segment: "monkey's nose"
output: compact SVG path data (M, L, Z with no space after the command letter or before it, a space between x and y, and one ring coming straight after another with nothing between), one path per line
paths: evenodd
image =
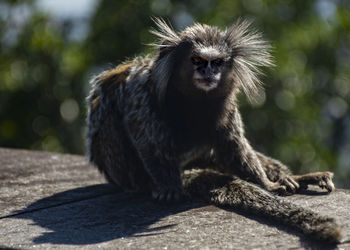
M206 77L210 77L213 73L211 68L210 67L206 67L208 68L205 68L205 75Z

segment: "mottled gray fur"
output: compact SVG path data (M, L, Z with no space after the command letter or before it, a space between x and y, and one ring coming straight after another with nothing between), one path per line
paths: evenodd
M258 32L252 30L248 21L238 21L225 31L208 25L196 24L180 32L176 32L161 19L154 19L158 29L151 32L159 38L159 43L153 44L158 52L156 56L139 57L124 63L113 69L102 73L92 80L92 90L87 100L89 105L87 145L89 158L106 177L108 181L126 190L149 193L156 200L166 202L176 202L188 196L205 199L222 206L229 206L270 217L300 229L305 233L330 241L338 241L342 232L332 218L323 217L287 202L267 191L277 192L281 194L292 194L312 183L330 191L334 189L332 181L333 174L329 172L315 173L299 176L291 176L288 168L278 161L257 152L252 148L245 136L242 120L237 106L236 95L241 89L251 100L257 95L260 84L259 78L259 66L271 66L270 47ZM190 170L194 167L203 169Z

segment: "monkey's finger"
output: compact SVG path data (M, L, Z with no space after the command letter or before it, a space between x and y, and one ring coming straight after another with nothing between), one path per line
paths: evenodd
M153 200L154 200L161 203L165 201L166 199L165 200L166 196L166 192L162 191L154 191L153 190L152 195Z
M294 183L289 182L291 181L286 178L283 183L283 184L286 188L286 190L287 190L289 194L294 194L296 191L296 189L294 185L292 184Z
M162 202L165 201L166 195L166 193L165 192L161 192L158 197L158 201Z
M152 196L153 200L158 200L159 198L159 192L155 191L152 191Z
M168 203L172 203L179 199L179 195L178 192L170 190L170 192L169 190L166 196L166 202Z
M293 179L291 177L287 176L283 181L283 183L286 187L288 192L292 194L295 194L296 192L300 187L298 183Z
M278 195L282 196L286 196L287 195L287 191L285 186L281 186L277 188L276 191Z
M328 172L327 173L326 171L327 175L323 177L323 181L328 192L332 192L335 188L335 187L332 180L333 174L334 173Z
M328 191L328 192L332 192L335 188L335 187L331 179L326 179L325 182L326 182L326 186L325 186Z
M298 190L300 187L299 183L295 181L292 177L288 176L287 177L286 179L290 182L288 183L290 183L294 186L295 190Z
M319 186L323 189L327 189L328 192L330 192L334 190L334 185L332 181L328 179L324 180L323 180L319 182Z

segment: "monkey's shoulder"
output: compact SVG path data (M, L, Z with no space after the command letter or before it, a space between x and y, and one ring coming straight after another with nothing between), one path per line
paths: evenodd
M110 70L104 71L93 80L95 86L93 86L94 88L98 87L104 89L113 89L122 84L128 82L130 78L134 77L142 71L151 67L153 60L148 56L143 57L137 57L132 60L122 63Z
M147 70L152 64L151 58L147 57L138 57L130 61L125 62L119 65L112 69L103 72L97 76L92 80L92 90L88 99L92 109L94 109L99 106L101 95L107 96L113 93L115 89L132 81L130 80L139 76L141 71Z
M126 82L129 75L133 67L137 65L133 62L128 62L130 63L125 63L119 65L113 69L104 72L97 76L96 83L97 87L99 87L103 89L112 89L117 87L117 86Z

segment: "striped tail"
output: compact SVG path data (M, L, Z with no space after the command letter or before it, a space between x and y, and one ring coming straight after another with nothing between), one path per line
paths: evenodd
M186 171L183 176L185 190L194 197L202 197L218 206L228 207L267 218L294 228L299 230L305 234L315 238L334 243L340 242L342 235L341 226L337 224L333 218L321 215L308 209L299 206L272 194L253 184L243 180L225 175L209 170L193 170L191 171Z

